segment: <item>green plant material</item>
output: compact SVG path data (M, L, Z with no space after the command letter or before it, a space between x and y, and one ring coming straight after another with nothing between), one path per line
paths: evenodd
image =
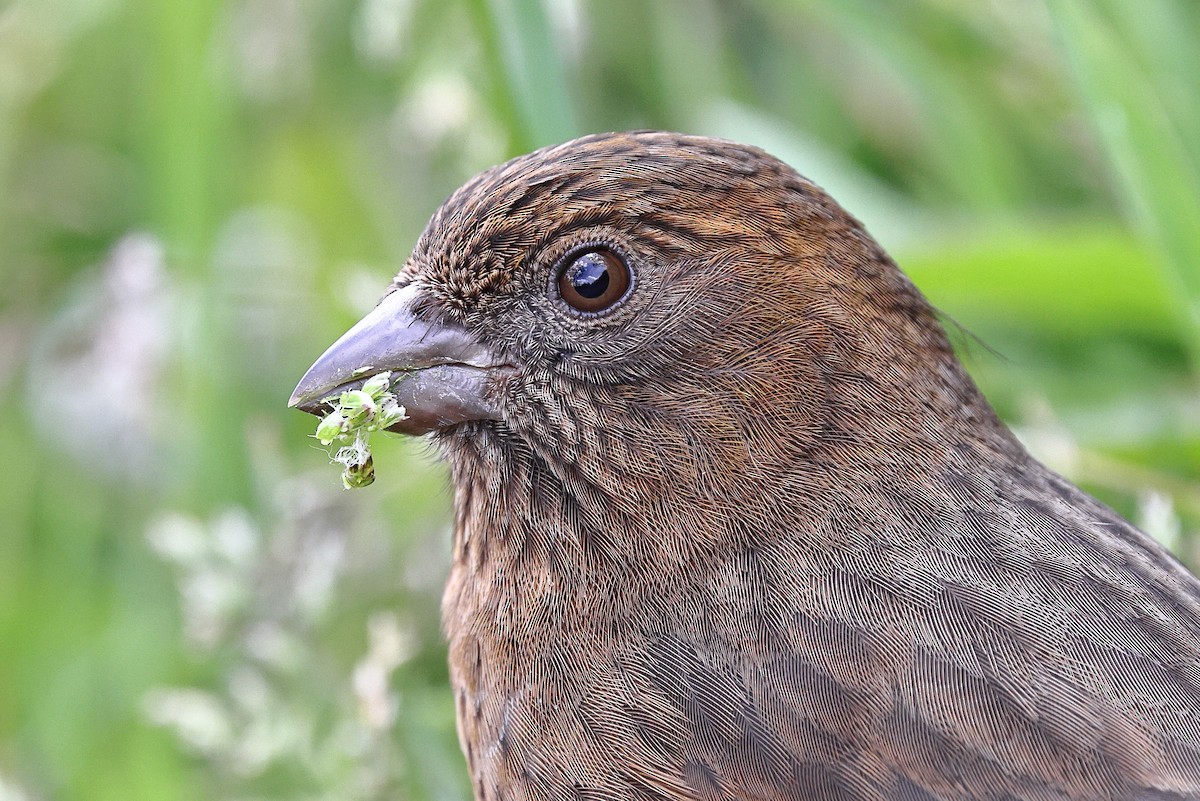
M366 487L374 482L374 474L373 458L368 448L364 435L360 432L356 437L352 445L339 449L333 460L343 465L342 481L345 489L353 489Z
M1099 342L1134 336L1161 342L1177 341L1178 329L1171 281L1159 268L1152 247L1126 229L1109 221L1073 222L1027 220L1018 226L996 225L975 230L969 237L942 237L894 251L902 267L936 306L973 329L998 327L1021 331L1056 342Z
M511 137L509 145L514 154L567 139L579 134L563 60L556 47L557 40L543 3L538 0L471 0L467 4L488 65L488 72L497 77L490 101Z
M342 480L345 489L363 488L373 483L375 475L373 460L369 446L370 434L385 430L406 418L406 411L390 391L393 382L391 372L384 372L371 377L358 389L344 391L336 399L336 407L318 423L314 436L323 446L341 445L331 459L343 467ZM332 395L323 402L332 404L335 400Z
M1178 317L1196 362L1200 364L1200 236L1200 165L1189 150L1191 119L1175 100L1174 79L1152 68L1157 59L1152 48L1143 53L1093 4L1056 0L1048 5L1065 52L1116 179L1116 191L1130 218L1161 253L1164 273L1173 281L1179 312ZM1182 6L1166 0L1146 4L1145 11L1167 20L1186 19Z

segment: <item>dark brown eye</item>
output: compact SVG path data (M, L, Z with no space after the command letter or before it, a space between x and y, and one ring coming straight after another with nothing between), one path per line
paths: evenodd
M558 279L558 290L563 300L572 308L584 313L596 313L608 309L624 298L630 286L630 272L623 259L610 250L596 249L580 253L570 260Z

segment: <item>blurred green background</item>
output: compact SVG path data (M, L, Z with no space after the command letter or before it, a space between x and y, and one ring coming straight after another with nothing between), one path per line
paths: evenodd
M950 319L972 333L958 336L969 368L1034 452L1154 533L1194 566L1200 563L1200 4L1191 0L202 0L9 0L0 3L0 737L0 799L467 799L469 791L454 735L437 609L448 552L446 479L418 442L380 442L376 486L349 494L309 435L313 422L283 404L310 361L374 302L439 201L475 172L509 156L590 131L658 126L761 144L827 188L864 221Z

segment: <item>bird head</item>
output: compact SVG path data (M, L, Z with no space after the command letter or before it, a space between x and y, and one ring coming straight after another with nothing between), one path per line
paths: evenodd
M929 304L860 225L819 188L758 148L658 131L591 136L531 153L486 171L459 189L438 209L381 303L316 362L298 385L291 404L316 414L322 397L385 369L405 374L395 389L410 415L396 431L434 434L450 460L458 487L477 484L477 495L493 499L514 492L555 497L555 513L600 522L623 510L666 508L675 498L694 510L753 506L765 482L840 465L868 472L905 454L953 442L955 426L995 420L958 363Z

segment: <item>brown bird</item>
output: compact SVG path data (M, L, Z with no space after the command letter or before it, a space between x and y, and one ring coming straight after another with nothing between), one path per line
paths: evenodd
M1001 423L957 360L932 307L861 225L817 187L760 149L664 132L594 135L512 160L469 181L437 211L381 304L319 359L300 383L291 403L316 413L332 390L374 371L409 371L397 389L411 416L396 430L432 434L451 467L455 496L453 563L443 607L462 744L479 800L1058 800L1200 799L1200 582L1148 536L1032 458Z

